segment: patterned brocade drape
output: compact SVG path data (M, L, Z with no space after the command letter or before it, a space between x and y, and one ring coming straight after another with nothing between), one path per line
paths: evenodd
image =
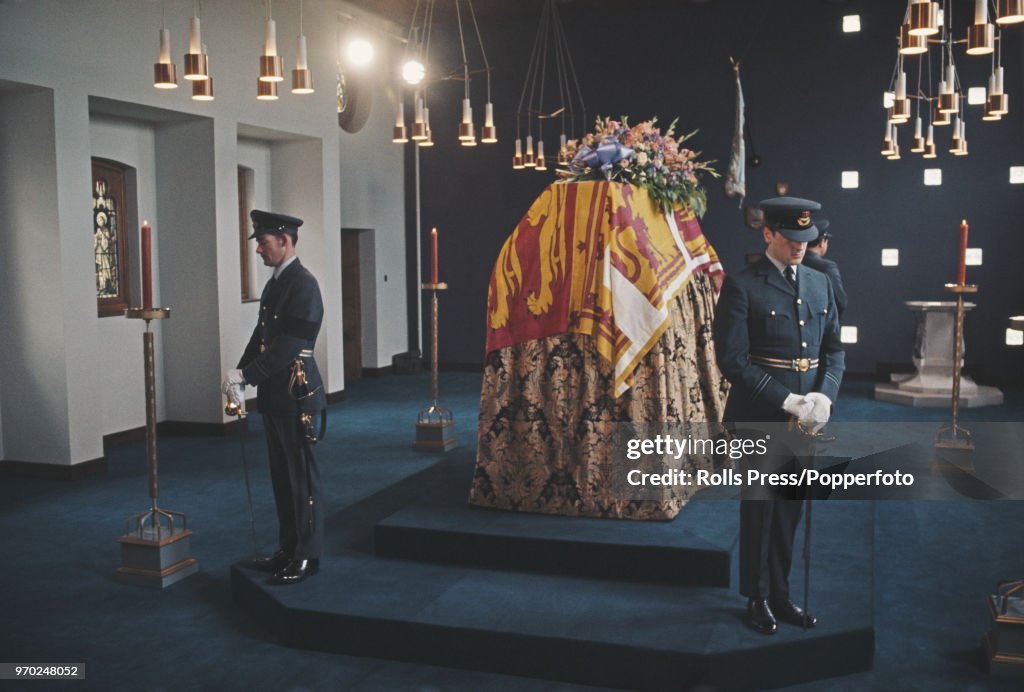
M563 515L655 520L673 518L697 490L695 486L664 487L659 499L637 499L621 492L622 459L614 458L612 437L616 425L635 422L685 423L695 421L721 421L728 387L717 368L711 334L716 295L712 277L700 270L669 303L670 324L634 371L631 387L618 397L614 396L615 366L600 355L591 335L566 333L509 345L489 353L485 366L478 431L478 455L469 501L477 506ZM691 473L702 468L717 468L713 458L693 455L682 458L680 468Z

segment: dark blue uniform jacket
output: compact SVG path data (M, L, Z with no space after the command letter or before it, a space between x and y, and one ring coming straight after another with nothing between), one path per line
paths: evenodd
M842 282L838 266L835 262L809 251L805 254L803 265L810 268L824 273L830 280L834 294L838 312L838 317L841 321L849 300Z
M767 257L726 278L717 305L713 329L718 366L732 386L724 415L728 422L772 422L789 420L781 406L790 393L803 394L818 390L835 402L845 367L843 348L840 341L838 316L833 290L826 275L801 265L797 267L799 295ZM802 372L752 364L748 358L752 354L776 359L819 358L819 367Z
M302 351L313 349L323 318L323 303L317 281L309 271L296 259L281 272L279 277L268 282L261 297L259 321L237 367L242 370L247 383L258 387L257 400L260 413L273 415L298 415L299 406L289 386L292 364ZM317 413L327 406L322 380L315 359L311 356L302 358L311 396L303 400L302 413Z

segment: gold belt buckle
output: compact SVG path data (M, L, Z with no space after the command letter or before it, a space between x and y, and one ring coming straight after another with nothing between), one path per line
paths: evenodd
M800 372L807 372L810 368L810 358L800 358L794 360L795 369Z

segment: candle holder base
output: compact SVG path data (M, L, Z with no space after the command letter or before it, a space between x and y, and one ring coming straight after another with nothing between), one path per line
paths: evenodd
M454 425L453 415L449 410L435 404L419 412L416 424L416 441L411 446L418 451L445 452L458 446Z
M420 285L423 290L427 290L440 291L447 290L448 287L446 282L438 282L436 283L426 282Z
M974 449L970 431L954 422L953 424L941 427L938 431L934 447L941 449L972 450Z
M155 506L150 509L126 519L126 533L118 538L122 554L122 565L116 571L116 577L119 581L141 586L165 588L197 572L199 562L190 554L190 538L192 533L187 527L187 520L183 513L160 509Z
M945 291L957 294L972 294L978 292L978 286L975 284L968 284L946 283L944 286Z

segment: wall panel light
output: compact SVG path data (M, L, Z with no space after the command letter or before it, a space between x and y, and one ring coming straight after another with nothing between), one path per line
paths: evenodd
M895 248L884 248L881 252L881 265L887 267L892 267L899 266L899 249Z
M842 325L840 331L840 339L842 343L854 344L858 342L858 329L856 326L848 325Z
M1005 330L1005 344L1009 346L1020 346L1024 345L1024 331L1008 328Z
M1009 169L1009 183L1014 184L1024 184L1024 166L1011 166Z
M843 33L852 33L861 31L861 26L860 15L853 14L855 15L847 15L843 16L842 27Z
M841 176L841 187L845 189L854 189L859 187L859 172L854 170L855 171L842 171Z
M941 186L942 182L942 169L938 168L931 168L929 169L924 169L923 176L923 183L927 186Z
M965 258L965 265L970 266L982 266L983 262L983 248L969 248L966 249Z
M970 87L968 91L968 104L973 105L982 105L986 103L987 99L986 87Z

